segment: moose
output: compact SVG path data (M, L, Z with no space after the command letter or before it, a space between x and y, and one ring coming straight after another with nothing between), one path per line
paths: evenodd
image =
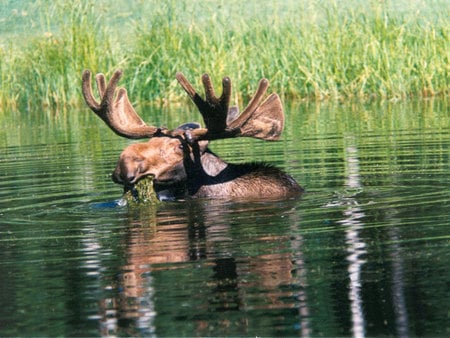
M227 163L208 149L208 142L213 140L238 137L252 137L264 140L278 140L284 126L284 114L279 96L274 93L269 96L260 104L269 84L267 79L261 79L255 94L241 114L237 107L230 107L231 89L231 81L228 76L223 78L221 97L216 96L211 79L206 73L202 77L205 93L205 100L200 96L182 73L176 73L176 79L197 107L204 120L205 128L196 123L187 123L173 130L147 125L136 112L129 100L126 89L117 85L122 75L122 70L115 71L107 85L104 75L100 73L95 76L100 102L95 98L92 91L90 70L84 70L82 77L82 93L89 108L97 115L118 135L131 139L149 138L148 142L131 144L123 150L112 176L113 181L124 186L125 192L132 189L139 180L147 176L152 177L154 190L160 200L173 200L185 198L253 199L287 199L301 195L303 190L292 177L274 166L264 163L251 163L235 164Z

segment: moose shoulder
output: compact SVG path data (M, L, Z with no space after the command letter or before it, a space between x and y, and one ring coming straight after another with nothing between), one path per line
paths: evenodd
M181 73L177 73L177 79L197 106L203 117L206 127L201 129L199 125L190 123L171 130L146 125L134 110L128 99L126 89L120 88L115 96L117 83L121 75L121 71L116 71L107 86L103 74L96 76L101 102L97 103L92 94L89 71L83 73L83 94L88 105L115 133L128 138L150 138L149 142L132 144L123 150L112 176L114 182L124 185L125 190L132 188L142 177L152 176L155 191L160 199L176 199L188 196L194 197L254 199L280 199L298 196L303 190L292 177L275 167L262 163L231 164L224 161L208 149L208 140L246 136L269 140L277 140L282 131L284 122L283 110L279 98L276 94L270 95L263 103L259 104L268 86L268 80L261 80L257 92L241 115L235 107L229 108L229 102L231 94L231 83L228 77L223 79L223 94L216 98L209 76L205 74L202 79L205 89L206 100L201 98Z

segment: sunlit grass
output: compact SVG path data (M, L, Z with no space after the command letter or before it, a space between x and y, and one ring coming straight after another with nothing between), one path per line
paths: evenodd
M48 109L59 112L69 105L78 105L80 96L79 83L80 73L84 67L90 68L115 67L112 61L115 53L111 45L111 39L106 36L108 31L106 27L99 28L100 24L96 19L96 13L89 4L81 1L74 4L62 1L54 2L50 5L44 1L39 4L43 9L43 16L40 20L41 28L41 33L31 37L25 45L20 45L18 50L14 50L14 56L5 61L5 70L1 72L8 74L9 78L4 83L3 92L9 91L11 100L5 100L4 105L31 111L41 109ZM57 27L51 25L57 23Z
M244 3L237 1L148 1L131 6L124 2L78 0L70 2L62 1L49 2L41 0L34 4L34 16L30 18L37 29L19 44L9 42L0 45L0 106L1 111L46 111L57 112L82 104L80 92L80 79L82 70L88 68L95 72L111 73L116 67L124 68L125 74L122 83L128 87L132 100L141 104L158 104L175 103L184 99L184 94L175 82L175 72L181 71L198 86L202 72L209 72L218 86L223 75L231 76L238 99L246 101L262 76L271 80L271 90L280 93L284 100L299 99L366 99L371 98L392 99L441 95L448 95L450 79L450 7L445 2L422 8L418 4L405 2L402 8L388 2L353 3L342 6L331 0L310 2L296 1L263 2L251 0Z

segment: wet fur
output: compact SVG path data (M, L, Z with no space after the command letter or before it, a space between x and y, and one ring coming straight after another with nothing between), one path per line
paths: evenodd
M203 165L197 167L194 163L190 163L197 171L188 176L187 185L189 195L194 197L225 198L259 199L291 197L299 194L303 191L292 177L275 167L264 163L254 163L234 164L226 163L226 167L218 173L211 175L206 172ZM205 162L205 158L211 155L215 157L213 153L209 151L202 156L202 162Z
M160 172L160 168L166 166L160 177L169 177L173 180L158 180L158 175L155 176L154 185L155 192L161 200L173 200L187 197L198 198L252 199L284 199L300 195L304 191L293 178L281 170L265 163L255 163L233 164L225 162L207 148L207 142L196 142L192 144L188 143L181 137L178 141L180 146L175 148L173 139L150 141L146 144L138 144L132 145L125 149L113 174L113 181L129 187L135 182L127 182L127 178L133 177L139 179L136 174L142 166L147 170L141 174L141 178L148 174ZM140 158L141 160L129 163L129 158ZM142 165L142 161L152 164ZM155 150L155 146L161 148Z

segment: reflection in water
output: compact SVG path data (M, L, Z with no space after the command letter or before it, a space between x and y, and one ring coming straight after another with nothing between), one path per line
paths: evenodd
M242 211L259 214L263 217L280 217L280 206L267 206L255 204L252 208L235 206L228 211L226 206L209 202L205 205L197 201L189 201L184 204L176 205L178 216L174 215L173 210L158 210L149 208L129 217L128 224L126 246L126 262L117 281L104 287L108 291L116 291L116 295L102 300L101 309L101 327L103 335L113 335L125 332L129 334L138 334L152 335L156 334L154 321L158 313L165 312L155 302L156 288L153 275L159 271L166 271L185 267L183 263L198 262L199 266L209 272L194 276L189 282L199 284L197 288L206 288L211 293L211 297L206 297L207 303L197 305L198 311L208 313L208 317L214 317L217 312L218 320L204 319L199 314L195 320L197 335L210 335L220 327L219 332L227 332L227 327L238 326L240 332L247 332L249 324L249 313L256 311L284 310L298 308L300 318L298 324L293 323L292 328L301 331L303 335L309 335L309 312L304 291L296 292L287 286L299 285L301 290L305 290L306 280L301 251L301 239L264 233L256 238L252 238L252 242L263 242L276 248L276 252L248 253L237 259L231 257L236 255L229 251L230 257L223 256L223 248L217 247L232 242L233 232L231 225L236 216ZM240 314L237 320L225 319L221 314L236 311ZM296 217L289 206L283 216ZM291 219L290 225L298 224L297 219ZM193 287L186 284L187 291ZM216 252L222 252L221 256L216 256ZM195 286L192 296L195 300ZM292 252L295 247L295 259Z
M361 279L361 269L366 260L362 258L366 252L366 244L360 237L359 233L364 228L361 219L365 217L364 213L358 205L357 199L351 196L347 198L348 207L344 212L345 218L340 222L348 227L345 232L346 236L347 252L348 254L347 259L349 263L348 269L350 281L349 290L349 299L351 304L352 322L352 329L354 337L365 337L365 324L364 313L362 303L361 290L362 286ZM359 171L358 151L355 145L349 145L346 149L345 156L347 164L347 179L346 184L348 188L358 190L362 188ZM348 138L349 142L354 144L355 140L352 138Z
M129 219L130 224L127 239L126 263L122 268L115 285L106 285L105 290L117 291L118 295L108 298L101 300L102 319L100 323L102 336L116 335L122 327L133 326L146 336L155 334L154 320L156 313L153 299L154 291L152 276L149 272L149 266L150 262L158 263L184 260L185 256L183 252L178 258L178 251L170 246L173 241L172 236L162 236L161 241L155 241L156 211L154 207L148 206L137 216L141 219ZM147 260L147 254L152 258L151 262ZM167 251L160 246L168 245ZM164 230L163 234L170 233Z
M403 254L402 249L399 243L400 238L398 224L398 220L392 219L392 226L389 230L389 235L392 242L391 246L392 250L391 252L392 266L392 295L396 326L396 331L397 337L403 338L409 336L408 327L408 317L405 297L404 292L405 287L404 283L403 258Z
M302 201L287 205L216 205L207 201L166 204L158 210L136 211L116 208L116 203L96 203L118 197L120 190L108 178L124 142L90 124L75 112L46 126L35 116L19 119L5 127L0 158L0 287L0 336L210 336L214 335L229 336L448 336L448 275L450 131L448 102L428 100L418 104L358 105L350 109L348 105L308 108L288 112L285 139L278 143L255 143L243 140L237 152L235 141L214 144L215 150L234 161L265 160L283 166L309 189ZM344 176L347 186L334 205L324 209L334 191L342 192ZM336 219L343 221L336 227Z
M348 227L346 234L346 239L349 265L348 269L350 277L350 283L349 298L351 302L353 330L354 337L365 337L365 327L364 312L361 295L361 270L363 265L366 261L363 257L367 252L365 243L359 236L364 224L361 220L366 216L359 206L354 194L346 197L346 202L350 206L344 211L345 219L340 222ZM408 318L404 290L402 250L399 244L400 237L398 233L398 221L391 215L396 213L395 208L391 208L390 226L388 232L389 237L391 241L392 277L391 284L394 315L395 313L396 333L398 337L408 337ZM353 145L355 142L354 138L348 136L347 141L351 144L345 150L346 161L347 165L347 176L346 185L349 190L358 192L362 190L358 155L358 151L357 147Z
M311 336L310 313L307 295L306 291L307 283L307 269L305 263L304 256L302 248L303 242L303 236L298 235L296 239L291 241L291 245L292 251L296 253L294 260L293 259L294 268L297 273L297 282L300 287L297 296L299 304L299 310L300 320L299 325L301 336L306 337ZM299 223L298 218L292 223L292 233L295 233L296 227Z

